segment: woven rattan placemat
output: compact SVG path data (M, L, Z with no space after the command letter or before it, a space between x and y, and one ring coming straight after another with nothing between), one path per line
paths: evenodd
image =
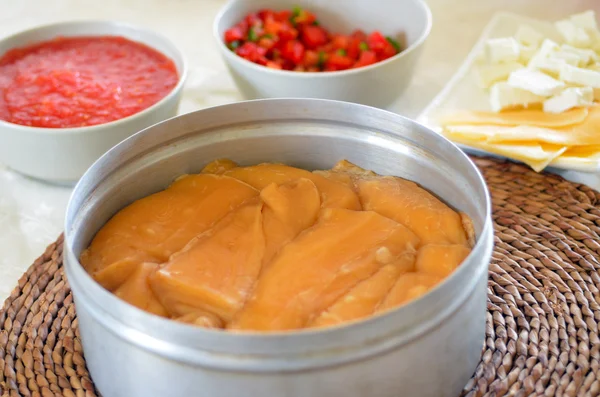
M600 317L600 194L588 187L572 183L550 174L538 174L521 165L489 159L475 158L486 179L492 195L495 226L495 249L490 267L486 340L481 361L473 377L465 387L464 396L600 396L600 343L598 332ZM77 321L71 294L62 267L62 236L30 267L0 311L0 396L95 396L96 392L87 372L77 329Z

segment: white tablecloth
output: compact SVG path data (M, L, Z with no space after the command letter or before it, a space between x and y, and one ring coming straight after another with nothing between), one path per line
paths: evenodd
M76 19L113 19L140 25L161 32L173 40L188 58L191 71L179 113L184 113L201 108L241 100L217 52L211 33L213 17L224 1L215 0L0 0L0 37L41 24ZM594 0L428 0L433 12L434 26L412 83L394 110L413 119L445 84L467 54L493 13L502 10L508 10L540 18L554 20L574 12L592 9L600 10L600 1ZM71 189L53 186L31 180L13 172L0 164L0 303L6 298L24 271L62 231L64 214ZM600 190L600 178L568 173L567 178L585 182ZM328 0L339 2L342 11L344 0Z

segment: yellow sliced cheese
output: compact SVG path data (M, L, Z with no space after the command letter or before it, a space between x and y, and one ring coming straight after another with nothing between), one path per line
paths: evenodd
M484 141L488 143L518 142L531 141L567 146L600 145L600 106L596 105L589 108L588 117L581 123L571 126L552 128L544 128L531 125L508 126L496 125L446 125L445 130L452 134L473 140Z
M499 144L506 142L538 142L566 146L568 146L580 144L576 138L561 130L535 127L529 126L518 126L512 127L498 126L460 125L456 126L450 126L446 127L446 131L455 136L475 141L483 141L483 142ZM596 138L600 144L600 136Z
M462 137L446 133L446 136L454 142L466 145L499 155L507 157L511 159L520 161L528 165L537 172L541 172L545 168L555 159L566 151L568 147L545 144L541 144L537 142L523 142L496 144L491 144L484 141L471 141Z
M500 144L506 142L536 142L566 146L574 145L572 137L560 130L528 126L516 126L512 127L502 126L478 125L454 125L445 127L445 131L452 136L471 141L484 142L492 144Z
M592 168L600 169L600 146L594 145L595 146L572 147L570 148L561 155L553 160L550 165L555 166L567 167L573 169L583 169L588 170Z
M520 128L518 127L511 127L491 125L448 125L443 130L445 135L451 136L455 138L472 142L487 142L493 138L500 131L512 130L514 128Z
M562 127L569 126L583 122L588 115L588 108L577 108L558 114L549 114L540 109L528 109L513 111L509 111L497 113L493 112L469 111L462 111L442 116L439 122L443 125L464 125L468 124L475 125L503 125L507 126L530 125L540 127Z
M505 133L499 132L487 141L492 142L521 141L536 141L568 146L600 145L600 106L596 105L589 108L589 113L587 118L582 122L572 126L555 128L551 129L545 128L521 128L515 127L514 131L508 131Z
M600 169L600 158L590 158L568 157L563 157L561 156L551 161L550 166L565 168L576 171L578 170L583 171L590 171L590 168Z
M564 156L575 157L579 157L583 158L600 156L600 145L588 145L586 146L575 146L569 147L567 151L562 155Z

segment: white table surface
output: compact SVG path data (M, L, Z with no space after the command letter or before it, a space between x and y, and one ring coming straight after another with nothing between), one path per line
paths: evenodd
M156 30L171 38L187 56L191 71L179 113L184 113L201 108L241 100L217 52L211 35L212 19L224 1L216 0L0 0L0 37L41 24L76 19L113 19L136 24ZM456 70L475 42L485 25L496 11L505 10L544 19L555 20L571 13L593 9L600 13L600 0L428 0L433 12L434 26L412 82L394 110L413 119L440 90ZM64 214L71 189L52 186L28 179L8 169L0 163L0 303L7 297L24 271L62 231ZM572 173L565 177L584 182L600 190L600 177ZM343 0L328 0L339 2L343 10Z

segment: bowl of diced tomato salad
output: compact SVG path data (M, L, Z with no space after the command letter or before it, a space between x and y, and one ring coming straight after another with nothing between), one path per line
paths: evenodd
M288 97L317 98L347 101L385 108L390 107L401 94L410 81L423 44L431 29L431 14L423 0L375 0L367 2L363 0L348 0L343 2L320 0L231 0L220 12L215 20L214 34L226 64L243 96L248 99Z
M368 33L356 28L351 34L333 33L320 24L315 13L297 6L291 10L287 9L279 11L268 9L263 9L248 14L234 26L224 32L224 40L229 49L239 56L251 62L278 70L290 70L300 72L331 72L365 67L390 58L400 53L402 49L398 40L390 36L385 36L378 30Z

